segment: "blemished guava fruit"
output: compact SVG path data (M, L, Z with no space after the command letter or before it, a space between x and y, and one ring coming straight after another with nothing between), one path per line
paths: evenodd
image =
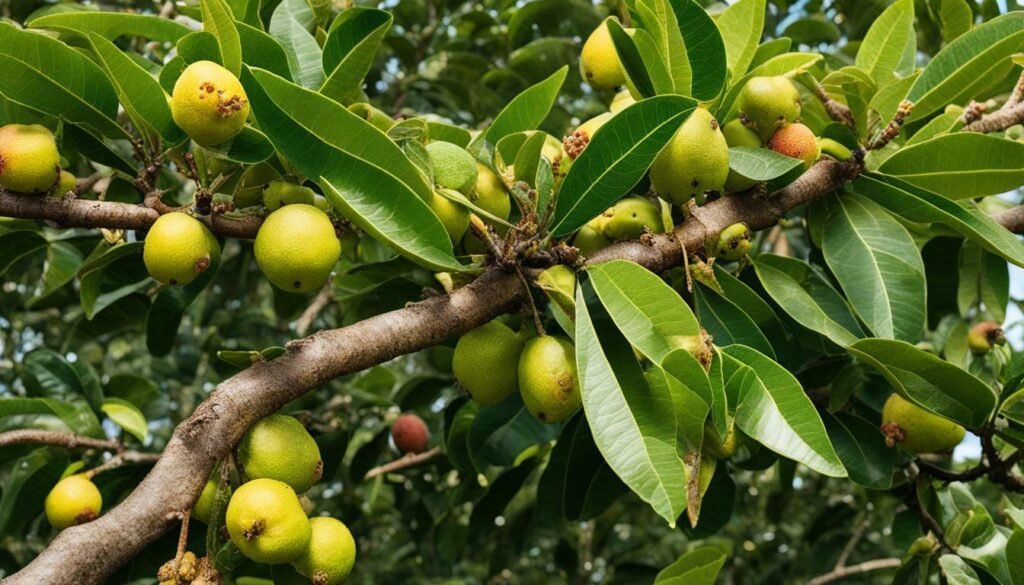
M53 196L61 197L75 190L77 186L77 181L75 176L71 173L65 170L61 170L56 188L52 192Z
M748 147L762 147L762 142L759 136L752 130L743 124L741 120L735 119L723 126L722 132L727 144L730 148L743 146ZM747 190L756 185L757 181L745 177L730 169L725 186L726 191L733 193Z
M261 420L254 425L243 438L239 445L239 457L248 478L269 478L284 482L294 489L296 493L304 493L318 481L322 474L322 461L318 445L303 425L292 416L275 414Z
M311 538L311 525L294 490L285 483L272 479L262 478L249 481L241 485L230 498L226 513L226 524L231 540L246 557L259 563L270 564L288 563L300 557L305 551Z
M505 220L509 218L511 210L511 202L509 194L502 179L486 165L477 161L478 174L474 189L469 198L474 204L493 215Z
M58 182L60 169L60 157L54 137L50 130L40 125L8 124L0 128L0 186L7 190L26 194L47 192Z
M801 111L799 92L790 80L782 76L754 77L749 80L741 91L737 101L739 110L764 142L782 125L796 121Z
M614 114L618 113L624 109L636 103L636 99L633 97L628 89L624 89L615 95L609 106L609 111Z
M582 405L573 345L566 339L556 336L544 335L530 339L525 343L518 365L519 388L524 403L528 410L542 422L555 423L565 420L575 412Z
M156 280L167 285L186 285L219 260L220 248L215 238L202 222L182 212L170 212L159 217L151 227L145 239L143 255L144 263L150 275Z
M719 234L715 247L714 256L723 260L730 261L739 260L747 254L751 246L751 232L748 226L744 223L737 223L729 226Z
M192 518L197 519L206 524L210 524L210 516L212 511L212 507L220 484L216 478L211 478L206 483L192 510Z
M816 137L809 127L800 123L791 123L782 126L772 134L768 141L767 146L775 152L803 161L805 168L810 168L820 156L820 149Z
M655 159L650 169L650 177L652 186L659 196L673 204L681 205L696 197L698 205L703 203L705 193L724 190L729 171L729 160L728 145L717 122L708 110L698 106Z
M601 90L619 87L627 82L608 27L608 18L589 35L582 48L580 58L580 67L581 75L585 81L595 89Z
M171 95L171 110L174 121L197 144L207 147L217 146L233 139L241 132L249 115L250 107L246 94L239 80L230 71L212 61L198 61L186 67L176 82Z
M573 246L577 248L582 256L591 256L596 252L612 244L613 240L603 233L602 222L597 220L592 220L578 230L573 240Z
M315 206L304 204L292 204L283 207L267 216L256 236L254 246L256 260L263 273L272 284L285 291L304 292L318 289L325 284L340 256L341 246L332 223L326 214Z
M503 323L494 320L463 335L458 341L455 348L452 363L453 372L461 387L474 400L482 404L497 404L517 390L518 360L524 343L519 335Z
M712 337L703 329L697 335L684 335L670 336L666 337L666 342L674 349L684 349L688 352L707 370L710 368L714 355Z
M307 550L292 563L297 572L310 579L312 585L338 585L344 582L354 567L356 556L356 543L347 526L339 520L329 517L318 517L310 519L312 534Z
M102 497L96 485L83 474L69 476L62 479L53 487L45 499L44 508L47 519L54 528L62 530L68 527L92 521L99 516L102 508Z
M550 301L556 304L568 315L575 315L575 293L577 281L575 272L567 266L559 264L550 267L541 272L536 279L536 285L544 291Z
M315 201L317 194L310 188L287 181L277 180L273 180L268 183L264 190L263 197L263 203L267 210L271 211L275 211L288 204L300 204L315 205Z
M631 196L618 201L614 205L604 212L604 234L614 240L627 240L638 239L646 230L656 234L664 232L664 224L662 220L660 206L643 197L637 196Z
M478 173L478 169L475 159L461 147L451 143L438 141L427 144L426 149L429 155L433 171L435 184L443 188L455 190L467 195L470 194L476 184Z
M429 446L430 434L426 423L417 415L409 413L399 416L392 425L391 432L392 441L400 453L404 454L425 452Z
M975 355L983 355L992 350L995 345L1005 345L1006 339L1003 330L1000 325L992 321L983 321L973 326L968 333L967 342L970 349Z
M899 444L903 449L913 454L949 452L965 438L965 429L960 425L934 414L894 393L885 402L882 413L882 430L889 445Z
M428 201L428 205L437 216L441 222L452 241L457 243L466 234L470 223L470 211L462 205L434 191Z

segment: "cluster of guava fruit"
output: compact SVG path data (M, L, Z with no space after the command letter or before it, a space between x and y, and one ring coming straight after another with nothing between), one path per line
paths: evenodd
M62 169L61 159L55 137L49 129L41 125L8 124L0 128L0 189L21 194L50 194L56 196L61 196L76 188L76 179L72 173Z
M542 422L552 423L562 422L578 410L582 403L573 344L568 338L555 335L530 335L527 325L515 331L499 318L461 335L456 345L452 364L454 375L460 386L474 401L487 405L500 403L518 390L527 409Z
M230 539L243 555L256 562L273 565L291 563L297 572L318 585L337 585L346 579L354 567L356 555L356 543L349 529L338 519L327 517L308 517L310 502L303 494L320 479L323 466L318 445L298 420L287 415L273 415L256 423L243 438L238 447L240 474L247 479L232 492L227 504L224 521ZM193 516L207 524L218 520L210 517L219 486L218 480L210 478L194 507Z

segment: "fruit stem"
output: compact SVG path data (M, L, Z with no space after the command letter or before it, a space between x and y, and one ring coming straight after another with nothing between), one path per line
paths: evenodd
M526 291L529 304L531 310L535 328L538 336L546 336L546 331L544 327L532 295L529 284L520 266L516 264L515 270L519 279Z

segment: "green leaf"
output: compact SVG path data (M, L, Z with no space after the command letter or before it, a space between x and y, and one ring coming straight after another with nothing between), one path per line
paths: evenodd
M848 185L848 190L866 197L911 222L924 223L940 223L977 242L985 248L1014 264L1024 267L1024 246L1018 238L986 215L977 210L971 202L958 203L924 189L919 188L897 178L871 173L866 173Z
M657 387L647 385L643 371L633 354L629 341L621 334L599 298L590 278L585 272L579 282L576 301L576 356L585 413L596 443L604 458L622 481L672 526L687 507L685 469L677 451L676 425L671 396L656 392Z
M41 347L29 353L24 360L24 371L22 379L31 394L53 398L66 399L83 396L95 409L99 407L103 399L102 391L95 371L86 363L78 361L71 363L58 353Z
M719 346L738 344L749 346L775 359L775 353L771 345L752 318L733 302L706 286L699 285L694 288L695 309L700 322Z
M1006 67L1010 56L1020 51L1024 35L1024 13L1015 11L1000 16L980 25L949 43L930 61L907 94L906 99L914 103L911 120L921 119L950 103L965 104L992 83L994 74Z
M602 456L595 443L589 427L582 413L577 413L564 427L553 449L548 463L541 477L537 492L538 521L550 524L552 520L565 519L574 521L592 519L599 515L629 490L614 473Z
M100 423L84 399L71 400L71 399L60 400L49 398L6 398L0 400L0 417L23 415L54 415L61 419L71 432L82 435L99 438L104 436Z
M742 77L750 66L758 49L759 42L763 33L767 0L740 0L728 6L718 17L716 23L722 36L726 51L728 68L734 79Z
M33 230L14 230L0 235L0 275L4 274L18 261L48 247L49 243L43 235Z
M536 129L544 120L555 103L568 72L568 67L564 66L544 80L520 93L500 111L486 131L482 135L489 144L496 144L502 138L510 134Z
M112 246L102 243L85 261L78 270L81 305L87 319L91 320L94 316L112 303L151 284L142 262L142 254L143 242L130 242ZM104 280L116 282L116 287L102 287ZM111 273L107 272L109 266Z
M243 60L249 67L265 69L285 78L290 78L290 71L288 57L282 45L275 39L258 28L236 21L235 25L240 37Z
M700 325L689 307L677 293L655 274L637 264L623 260L616 260L587 267L590 285L600 300L604 309L633 346L653 362L659 363L678 346L672 343L683 338L691 338L700 334Z
M551 232L557 237L568 235L596 216L629 191L641 180L656 156L672 137L696 106L692 100L678 96L657 96L633 104L613 117L595 134L581 154L573 163L560 188Z
M86 37L90 33L95 33L109 40L113 40L121 36L133 36L142 37L155 41L175 43L182 37L192 32L189 28L173 20L155 15L120 12L96 11L71 11L46 14L27 20L26 25L32 28L42 28L69 34L76 34Z
M959 272L957 298L960 315L968 315L970 310L977 305L981 305L979 309L981 314L994 321L1001 323L1006 319L1006 308L1009 302L1009 291L1010 281L1008 264L996 255L989 252L973 241L965 240L960 252L959 261Z
M841 347L849 345L861 337L862 333L846 302L812 266L798 259L761 253L754 262L757 274L764 288L780 307L801 325L825 336Z
M292 80L302 87L310 89L318 88L324 83L325 74L323 69L321 49L313 35L309 32L315 24L315 17L306 0L283 0L274 11L270 21L269 32L283 47L287 56Z
M914 0L899 0L891 5L876 18L861 43L856 56L855 64L866 71L880 84L892 78L894 73L907 74L907 70L901 70L905 55L910 54L912 58L916 50L916 32L914 28ZM912 69L913 60L909 64Z
M636 29L633 35L627 34L617 20L607 20L607 26L629 88L642 98L651 97L660 93L671 93L673 88L671 79L649 33L641 29Z
M727 393L738 397L734 423L746 434L774 452L803 464L818 472L831 477L846 477L847 473L833 447L818 412L795 377L784 368L766 356L749 347L734 345L722 349Z
M951 585L982 585L976 573L965 561L958 556L951 554L944 554L938 560L940 568L947 581Z
M158 137L169 145L178 145L186 139L186 135L174 122L166 95L158 81L110 41L95 33L89 33L89 39L93 50L115 88L125 110L150 144L155 145Z
M831 441L851 480L856 483L870 489L885 490L892 487L894 470L897 463L898 451L887 446L884 437L876 425L851 413L842 412L832 415L826 411L821 413Z
M686 552L670 565L660 572L655 579L655 585L714 585L716 578L727 558L726 553L717 547L711 546L701 546Z
M923 261L912 236L903 226L884 210L866 198L850 194L829 198L827 219L824 228L822 248L825 259L858 316L876 336L916 342L925 326L926 318L926 287Z
M33 296L25 305L30 308L36 305L73 280L75 274L83 260L83 255L74 244L62 241L50 243L47 249L47 255L44 267L43 279Z
M512 466L523 452L534 446L547 443L556 438L560 429L557 425L551 425L541 422L527 410L518 394L514 394L499 404L481 406L477 412L467 436L468 454L475 468L481 472L487 470L489 466L507 467Z
M883 173L898 177L914 185L937 193L953 200L999 194L1016 189L1024 184L1024 143L984 134L967 132L959 132L940 136L901 149L886 159L878 170Z
M974 20L974 14L966 0L938 0L939 7L935 8L935 1L928 4L934 20L938 21L943 39L946 43L951 42L972 28Z
M126 401L115 398L108 398L104 402L101 408L104 414L123 429L141 442L145 442L148 436L148 428L146 419L142 412L134 405Z
M269 361L286 353L286 348L278 346L273 346L260 350L223 350L217 351L217 358L239 369L245 369L257 363L265 361Z
M240 38L231 10L224 0L199 0L202 14L203 30L212 34L216 37L220 50L223 66L235 76L240 75L242 60L242 50Z
M801 175L805 170L803 161L763 148L740 146L729 148L729 166L731 170L749 179L759 182L768 182L770 190L777 190L787 185Z
M163 356L168 354L174 345L184 313L200 294L212 281L220 264L215 262L186 286L165 287L159 292L151 305L146 318L146 342L149 352L154 356Z
M692 76L689 84L685 84L682 80L676 78L676 92L704 102L714 99L721 93L728 75L726 51L722 37L714 22L704 9L694 0L669 0L684 42Z
M242 164L255 164L265 161L274 155L274 146L263 132L248 125L243 127L242 131L230 141L213 147L204 147L207 153L218 158Z
M323 50L323 66L328 75L319 92L341 103L348 101L358 92L367 73L372 65L381 42L394 22L391 12L376 9L355 6L343 11L333 22Z
M0 493L0 533L13 534L20 529L20 525L37 516L44 505L46 496L59 479L68 462L67 456L55 454L50 448L38 448L25 456L11 461L0 470L5 478Z
M847 347L850 353L877 369L901 395L931 411L969 428L977 429L987 421L996 406L996 396L991 388L981 380L933 354L924 351L906 342L880 339L863 339Z
M83 54L53 38L44 34L20 30L8 23L0 22L0 70L4 71L4 94L12 100L76 124L87 127L108 137L128 138L127 132L117 124L118 99L114 89L103 70Z
M438 270L463 270L462 266L454 259L451 242L443 226L425 202L433 193L425 178L395 143L374 126L327 97L299 87L268 72L245 68L242 79L259 124L275 145L303 174L317 179L328 198L339 211L358 226L411 260Z
M683 35L682 28L673 5L673 0L641 0L634 5L639 28L650 34L671 82L672 93L689 96L693 83L693 72ZM680 7L689 0L676 0Z

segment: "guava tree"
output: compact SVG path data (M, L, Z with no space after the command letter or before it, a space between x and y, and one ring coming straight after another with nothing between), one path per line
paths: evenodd
M1024 14L989 0L836 0L831 2L635 0L596 5L578 0L342 2L322 0L221 0L103 5L14 0L0 4L0 348L0 574L5 584L416 583L932 583L1024 585L1024 362L1012 347L1019 307L1010 294L1010 264L1024 266L1024 207L1015 205L1024 182Z

